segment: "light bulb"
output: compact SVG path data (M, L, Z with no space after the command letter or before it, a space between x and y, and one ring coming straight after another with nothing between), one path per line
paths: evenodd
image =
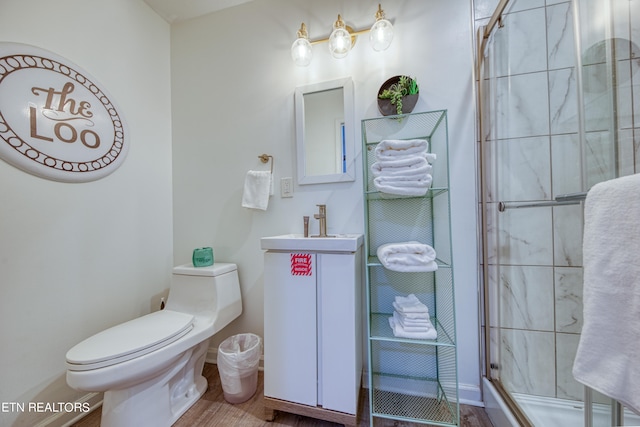
M294 62L297 66L307 66L310 64L312 57L312 51L310 42L306 39L302 38L298 38L293 42L291 49L291 55Z
M300 29L297 33L297 38L292 45L291 50L291 55L294 62L297 66L307 66L310 64L312 57L312 51L311 44L308 38L308 34L306 30L306 26L303 22Z
M393 27L390 21L385 18L384 12L379 4L378 10L376 14L376 21L371 28L369 37L372 48L376 51L382 51L387 49L390 45L393 38Z
M392 41L393 37L393 26L387 19L382 19L375 22L371 28L369 37L372 47L375 51L382 51L387 49L390 45Z
M345 25L339 14L338 19L334 25L334 29L329 38L329 48L332 56L337 59L345 57L349 52L352 46L352 41L350 33L346 30Z

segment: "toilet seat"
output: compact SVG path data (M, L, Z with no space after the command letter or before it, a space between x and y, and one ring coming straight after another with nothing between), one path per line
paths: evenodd
M83 371L105 367L126 361L154 351L167 345L177 340L188 333L193 327L194 315L168 310L162 310L132 320L110 328L84 340L69 350L66 356L67 366L70 370Z

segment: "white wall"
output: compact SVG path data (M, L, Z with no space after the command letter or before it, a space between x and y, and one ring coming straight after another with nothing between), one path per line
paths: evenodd
M391 49L377 54L368 47L366 37L360 37L351 56L339 61L331 59L322 45L316 46L312 66L298 69L291 62L288 51L302 20L306 22L312 38L327 36L338 12L355 29L370 27L378 2L263 0L172 26L170 39L168 26L141 1L121 0L90 2L79 0L2 0L0 7L0 40L37 45L63 56L90 72L115 98L129 124L132 146L124 165L111 175L93 183L67 184L39 179L0 161L0 335L0 402L67 402L82 395L66 387L64 357L67 350L82 339L106 327L152 311L169 284L171 265L189 261L194 246L213 245L217 259L239 264L245 314L217 336L213 346L234 333L249 331L262 335L262 281L263 253L259 247L259 237L302 230L302 215L312 215L318 203L327 203L329 232L363 232L360 130L356 125L357 182L296 187L292 200L274 196L266 213L240 208L245 171L264 167L256 157L264 152L275 157L275 177L295 176L293 93L296 86L352 75L356 93L356 120L378 116L375 95L381 83L394 74L414 75L421 84L421 97L415 111L449 109L453 224L461 397L480 401L479 388L475 206L474 114L469 0L431 2L408 0L382 4L397 30ZM0 412L0 425L31 425L52 413ZM172 244L172 142L173 146L173 249ZM227 48L227 40L238 40Z
M386 14L395 24L395 38L389 50L378 54L369 47L367 36L361 36L349 56L341 61L330 58L325 44L315 46L313 63L307 68L298 68L291 62L289 50L301 22L306 22L311 39L327 37L338 13L355 29L367 28L373 23L378 1L326 0L322 2L295 0L261 0L174 25L171 31L173 130L174 238L174 263L188 262L194 247L213 246L216 260L238 263L245 310L241 317L214 337L213 348L226 337L239 332L253 332L263 336L263 254L259 242L260 237L302 231L302 217L316 212L316 204L327 204L328 232L333 233L363 232L361 141L360 120L378 116L376 95L380 84L393 75L406 74L416 77L420 85L420 99L414 112L448 109L451 168L451 185L459 354L459 373L462 400L480 401L480 367L479 361L476 220L473 69L470 0L453 0L442 2L408 0L383 3ZM283 177L296 177L293 89L297 86L340 78L351 75L355 83L356 153L356 182L349 183L295 186L294 198L272 197L266 212L241 208L243 182L247 170L267 168L257 159L262 152L274 156L276 184ZM317 231L317 222L312 220L312 232Z
M131 149L123 165L112 174L95 182L76 184L54 182L33 176L0 160L0 379L0 403L69 402L83 395L70 389L65 382L65 352L83 339L109 326L147 313L157 308L159 297L168 288L172 263L172 220L169 26L141 1L121 0L97 1L71 0L1 0L0 5L0 40L31 44L57 53L88 71L114 98L129 126ZM0 426L33 426L40 420L57 415L52 412L0 411Z

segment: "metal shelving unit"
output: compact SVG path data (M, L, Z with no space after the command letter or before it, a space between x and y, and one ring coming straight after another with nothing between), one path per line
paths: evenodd
M368 322L369 386L371 427L381 419L403 420L441 426L459 426L459 416L453 266L451 246L448 153L447 115L445 110L362 120L365 215L365 237ZM378 192L373 183L370 166L376 161L375 148L383 139L418 139L429 141L429 151L437 156L432 169L433 183L426 196L416 197L396 196ZM395 337L387 320L393 313L392 303L396 295L405 295L414 293L429 309L432 323L437 331L437 340L420 340ZM417 241L431 246L436 250L438 269L433 272L406 273L387 270L376 257L377 248L383 244L402 241Z

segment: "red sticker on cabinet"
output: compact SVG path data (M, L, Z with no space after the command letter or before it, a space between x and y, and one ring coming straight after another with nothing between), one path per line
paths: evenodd
M311 254L293 254L293 252L290 256L291 260L291 275L298 276L312 276L312 271Z

